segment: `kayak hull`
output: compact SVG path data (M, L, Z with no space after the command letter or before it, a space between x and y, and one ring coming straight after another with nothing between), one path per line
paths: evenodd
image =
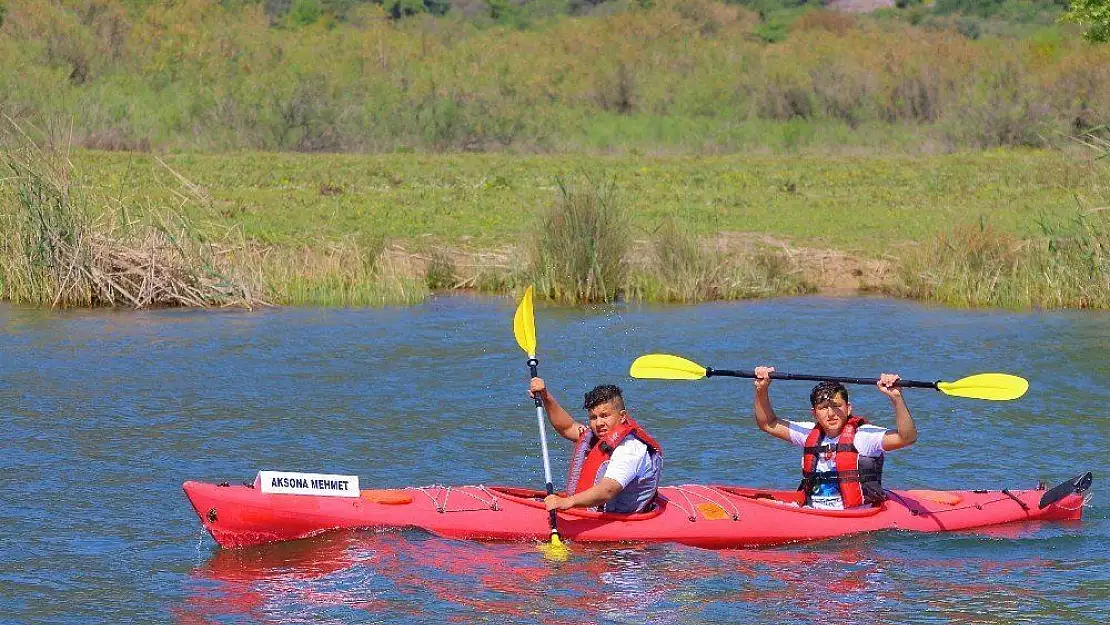
M567 540L578 542L671 542L712 549L757 547L826 539L886 529L928 532L969 530L1025 521L1079 521L1090 483L1089 473L1082 489L1074 488L1041 509L1039 505L1046 490L958 491L891 490L880 507L843 511L823 511L799 507L797 493L729 486L683 485L662 487L653 511L630 515L607 514L578 509L559 513L559 532ZM263 493L251 487L188 481L182 486L202 524L222 548L236 548L299 539L338 529L420 529L448 538L490 541L546 540L550 534L543 502L544 491L496 486L429 486L390 490L364 490L358 498Z

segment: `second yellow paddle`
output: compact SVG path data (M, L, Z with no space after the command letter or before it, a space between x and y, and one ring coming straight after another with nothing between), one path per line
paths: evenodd
M905 388L931 388L951 396L986 400L1003 401L1016 399L1024 395L1028 388L1028 383L1024 378L1002 373L983 373L962 378L953 382L929 382L909 380L899 380L897 386ZM636 359L630 369L630 377L646 379L692 380L708 377L730 377L755 378L754 372L708 368L682 357L666 354L647 354ZM770 376L774 379L840 382L846 384L876 384L879 379L824 376L775 372Z

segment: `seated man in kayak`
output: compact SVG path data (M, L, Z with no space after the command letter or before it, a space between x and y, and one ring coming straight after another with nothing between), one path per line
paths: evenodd
M567 484L568 497L550 495L544 500L548 510L564 510L577 507L595 507L605 512L626 513L642 512L650 508L656 495L662 467L662 450L656 441L627 414L620 388L613 385L601 385L586 393L584 405L588 415L588 427L579 423L554 399L541 378L531 378L530 395L541 400L552 426L560 435L576 444L571 460Z
M839 383L824 381L815 386L809 398L816 423L787 421L777 418L770 401L769 389L773 367L761 366L755 368L755 390L754 413L758 427L769 434L803 448L802 468L803 478L799 489L804 492L806 506L822 509L845 509L877 504L885 498L881 482L882 467L885 452L907 447L918 439L917 429L896 382L901 378L894 374L883 374L877 384L879 390L890 399L895 413L896 430L890 430L870 425L853 413L846 388Z

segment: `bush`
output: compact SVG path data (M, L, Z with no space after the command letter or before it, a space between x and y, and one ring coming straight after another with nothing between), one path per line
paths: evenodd
M432 252L425 271L425 283L430 290L437 290L455 288L458 284L458 273L455 261L447 252L438 249Z
M630 247L630 218L626 207L619 201L613 181L601 181L583 172L572 181L561 177L556 179L558 191L555 203L541 212L533 233L532 272L537 291L554 300L567 303L606 302L613 301L625 283L626 272L625 257Z

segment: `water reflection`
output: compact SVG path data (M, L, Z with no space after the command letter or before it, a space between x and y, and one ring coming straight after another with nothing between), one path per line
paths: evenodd
M668 624L718 618L714 614L725 605L751 617L788 616L806 622L805 614L820 614L837 622L855 622L858 611L878 593L889 592L890 581L882 574L889 565L854 547L817 551L709 551L675 546L629 545L602 547L575 546L573 557L563 564L546 561L532 543L485 544L454 541L413 533L348 533L240 552L222 551L193 571L188 600L177 614L179 623L252 622L371 622L378 613L412 622L466 621L570 623L596 622Z
M353 532L242 551L219 551L191 573L186 600L175 613L177 623L354 623L392 621L420 623L464 622L605 623L811 622L862 623L882 622L959 623L1027 622L1034 613L1042 623L1083 617L1065 602L1054 602L1053 583L1067 564L1042 557L994 559L975 553L975 546L999 539L979 536L932 538L928 558L914 555L911 538L878 541L863 537L786 549L710 551L673 545L574 546L573 557L563 564L546 561L533 543L477 543L443 539L418 532L380 533ZM952 557L934 557L949 550Z
M569 562L555 563L544 559L534 543L469 543L406 532L402 533L340 533L316 539L241 551L219 551L191 572L187 599L175 613L177 623L257 622L272 623L326 622L337 617L344 622L372 622L376 613L402 617L407 622L469 622L482 615L495 622L580 623L584 622L679 623L688 607L682 600L682 589L714 574L712 559L672 557L664 547L628 545L605 548L577 546Z

